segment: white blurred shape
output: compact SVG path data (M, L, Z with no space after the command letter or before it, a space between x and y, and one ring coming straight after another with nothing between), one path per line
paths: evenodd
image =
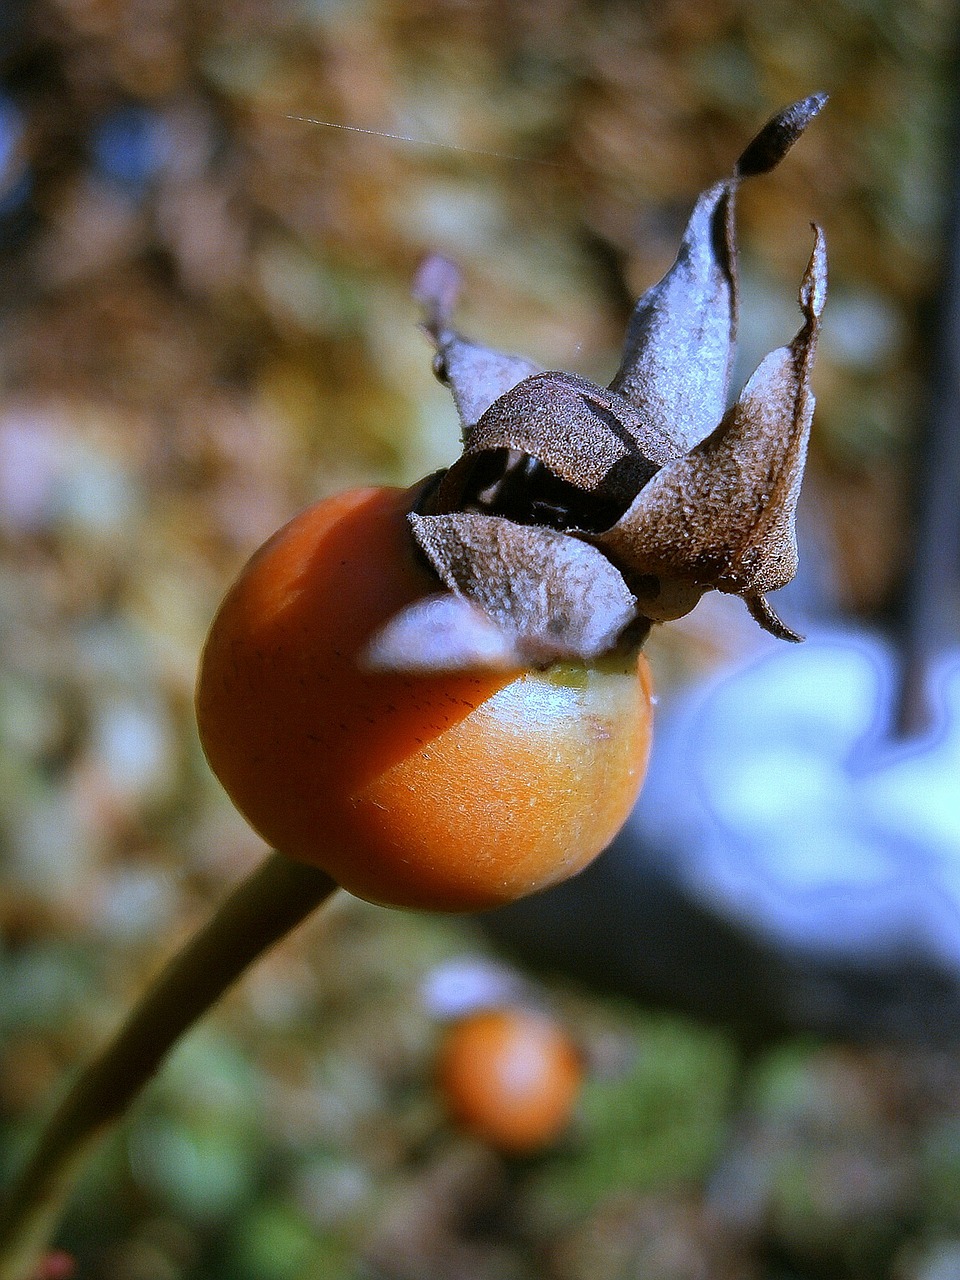
M421 986L421 998L428 1012L436 1018L455 1018L477 1009L508 1002L517 998L523 985L519 976L504 966L481 958L464 957L435 966L424 979Z

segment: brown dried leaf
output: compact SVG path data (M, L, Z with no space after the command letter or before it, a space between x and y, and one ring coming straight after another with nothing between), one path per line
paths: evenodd
M816 227L814 248L800 288L800 304L806 320L793 342L765 358L717 429L687 455L664 466L638 496L628 511L611 529L593 538L624 568L629 580L656 579L637 588L640 609L657 620L676 616L678 588L717 589L746 596L757 621L785 635L762 595L788 583L796 573L795 513L814 404L809 379L826 287L826 256L822 232Z
M636 618L635 600L619 572L599 550L579 540L550 529L520 526L504 518L468 513L428 516L410 515L414 537L447 589L478 607L509 640L522 661L538 665L571 658L592 659L613 647L621 631Z

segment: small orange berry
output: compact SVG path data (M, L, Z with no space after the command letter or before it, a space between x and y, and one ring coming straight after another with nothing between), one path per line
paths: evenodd
M466 1016L450 1027L441 1045L437 1069L438 1086L452 1119L467 1131L507 1154L529 1154L553 1142L567 1125L580 1087L582 1072L581 1059L569 1036L557 1025L541 1015L514 1009L486 1009Z

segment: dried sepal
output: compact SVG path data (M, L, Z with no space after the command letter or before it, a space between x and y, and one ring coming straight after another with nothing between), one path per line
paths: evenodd
M668 436L675 442L671 456L680 457L713 430L725 409L740 306L733 208L739 180L767 172L780 162L814 116L822 109L827 97L819 93L790 106L768 122L741 155L731 176L701 194L690 218L676 260L663 279L646 292L637 303L628 328L622 363L609 386L635 404L644 422L637 436L637 448L648 453L648 440Z
M425 308L424 328L433 341L436 349L433 368L438 379L450 388L460 416L463 440L468 441L471 430L490 405L523 380L540 371L538 364L521 357L505 354L469 341L452 328L450 320L461 287L461 275L456 265L440 255L432 255L421 265L414 283L413 296Z
M614 646L622 630L636 618L636 603L622 576L605 555L597 549L554 530L520 526L504 518L467 513L410 517L414 538L446 588L479 608L510 640L514 650L524 662L539 666L570 658L593 659Z
M475 669L510 670L522 668L524 664L514 645L512 637L502 630L483 610L459 595L438 593L415 602L399 612L369 642L365 656L366 662L371 669L424 673Z
M621 396L573 374L546 371L527 378L496 401L480 418L469 438L461 458L448 470L437 492L434 509L448 512L472 507L522 518L495 485L507 479L512 459L504 455L511 452L535 459L561 486L553 486L555 500L561 502L562 484L596 500L578 505L596 511L595 519L601 525L615 519L671 453L658 446L649 457L636 450L633 433L640 423L638 411ZM561 520L561 527L579 524L576 516L586 514L582 509ZM532 505L538 501L535 482L525 486ZM538 522L534 515L523 523L554 522L551 518ZM576 505L576 493L569 493L569 501ZM548 493L541 505L550 501Z
M792 580L798 567L794 520L814 405L809 379L826 287L826 258L822 232L816 227L814 248L800 289L800 303L805 320L793 343L768 354L716 429L684 456L664 466L641 491L626 514L609 530L593 538L620 565L637 592L639 607L650 617L660 621L676 616L685 603L683 588L691 592L713 588L747 597L757 621L784 638L794 638L777 619L762 596Z
M783 109L770 119L742 152L735 167L735 171L739 177L759 176L767 173L779 163L802 134L812 119L819 114L828 101L828 95L821 92L804 98Z
M804 322L794 341L767 357L725 413L739 302L733 208L740 180L767 172L780 161L827 99L817 94L780 111L751 141L728 176L699 196L673 267L638 302L628 328L621 366L607 389L569 373L540 371L533 363L467 342L450 324L461 281L456 267L440 256L426 260L415 288L436 350L435 370L452 389L464 431L463 455L423 496L411 523L414 539L448 593L405 610L376 640L371 660L412 670L593 658L655 622L682 616L710 589L740 594L760 626L785 639L800 639L776 617L765 594L787 583L796 573L795 513L813 409L809 380L825 293L826 256L820 231L799 293Z
M635 405L642 419L636 442L641 451L649 438L665 436L670 442L669 458L680 456L714 428L725 406L737 324L738 292L733 227L733 204L737 182L733 176L702 194L693 210L676 260L665 276L639 299L629 323L622 362L609 386Z

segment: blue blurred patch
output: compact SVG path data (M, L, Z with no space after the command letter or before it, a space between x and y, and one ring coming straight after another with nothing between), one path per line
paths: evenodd
M166 130L157 114L139 105L130 105L118 109L101 119L94 129L91 140L92 155L97 175L135 199L140 199L164 166L167 154Z
M11 95L0 92L0 221L24 208L32 193L33 179L25 158L20 150L25 128L23 114Z

